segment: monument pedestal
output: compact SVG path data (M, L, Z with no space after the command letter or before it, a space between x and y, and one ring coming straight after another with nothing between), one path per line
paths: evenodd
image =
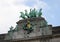
M46 21L43 17L29 18L28 19L20 20L17 22L17 26L18 28L15 28L14 30L12 30L12 32L10 31L10 32L9 31L7 37L5 38L7 40L7 39L13 39L14 40L14 39L21 39L21 38L31 38L31 37L38 37L38 36L42 36L42 35L52 35L52 25L48 25ZM30 30L30 28L28 28L26 26L27 23L28 23L28 20L31 25L31 27L33 30L28 34L28 32ZM18 30L18 29L20 29ZM24 28L25 28L25 29ZM27 29L26 28L27 28ZM11 37L11 38L10 38Z

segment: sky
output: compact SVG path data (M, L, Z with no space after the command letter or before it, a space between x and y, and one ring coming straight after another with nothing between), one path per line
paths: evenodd
M42 12L43 14L42 15L46 20L48 23L48 24L52 24L54 26L60 26L60 0L0 0L0 34L7 33L12 25L15 29L16 23L16 22L20 20L19 15L20 17L20 13L19 12L23 11L23 13L26 8L29 12L29 9L33 8L31 9L36 8L38 11L41 7L42 8Z

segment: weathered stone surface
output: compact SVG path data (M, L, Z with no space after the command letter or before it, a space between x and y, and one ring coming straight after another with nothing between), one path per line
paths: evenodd
M27 38L39 36L44 35L52 35L52 28L51 30L52 26L49 25L49 27L46 21L43 17L37 17L35 18L30 18L22 20L20 20L17 22L18 28L20 30L16 31L16 30L13 32L7 32L10 34L8 35L7 36L5 39L16 39L23 38ZM24 30L23 27L26 23L27 25L27 21L31 21L30 22L32 25L33 31L31 33L27 34L28 31ZM16 29L16 28L15 27L15 29Z

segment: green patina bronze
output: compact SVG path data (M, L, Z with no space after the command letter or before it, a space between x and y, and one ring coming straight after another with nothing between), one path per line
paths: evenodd
M14 30L15 31L19 31L19 28L17 24Z
M32 10L30 8L29 17L30 19L32 16Z
M43 10L41 8L38 13L37 11L34 7L33 11L31 8L29 14L26 9L24 14L23 12L19 12L22 14L21 15L20 17L24 19L26 19L27 16L27 18L38 17L36 16L41 17L42 13L41 11Z
M11 26L10 29L11 33L13 29L13 26Z
M24 13L22 12L20 12L21 14L20 18L21 16L24 20L26 18Z
M42 8L41 8L38 13L38 17L41 17L42 13L41 10L42 12Z
M29 18L29 14L28 14L27 10L25 10L25 14L27 17L28 18Z
M32 17L36 17L36 13L37 13L35 8L31 11Z

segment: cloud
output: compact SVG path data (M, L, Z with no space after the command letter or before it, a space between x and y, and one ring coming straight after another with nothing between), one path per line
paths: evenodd
M0 35L2 33L6 33L9 29L9 28L11 25L15 27L16 23L19 19L19 17L20 13L18 12L25 10L25 9L29 9L30 8L22 4L18 5L16 5L14 4L15 0L0 0L0 7L1 5L0 10Z
M21 4L31 8L41 9L39 8L48 9L51 7L45 2L40 0L20 0L22 1L18 0L15 0L14 4L17 5L21 5Z
M29 0L31 1L27 0L25 3L25 5L30 6L32 8L36 8L40 9L41 8L45 9L49 8L49 6L46 2L39 0Z
M19 20L19 15L21 14L19 13L20 11L24 11L26 8L28 11L30 8L34 8L35 7L36 9L39 9L39 8L45 8L45 7L49 6L44 2L43 1L35 0L35 1L33 1L34 3L33 6L29 6L29 4L27 2L29 2L28 0L0 0L0 35L1 33L6 33L9 29L10 26L12 25L13 26L15 27L16 23ZM32 2L32 0L30 0ZM27 3L27 4L26 3ZM27 4L28 4L28 5Z

